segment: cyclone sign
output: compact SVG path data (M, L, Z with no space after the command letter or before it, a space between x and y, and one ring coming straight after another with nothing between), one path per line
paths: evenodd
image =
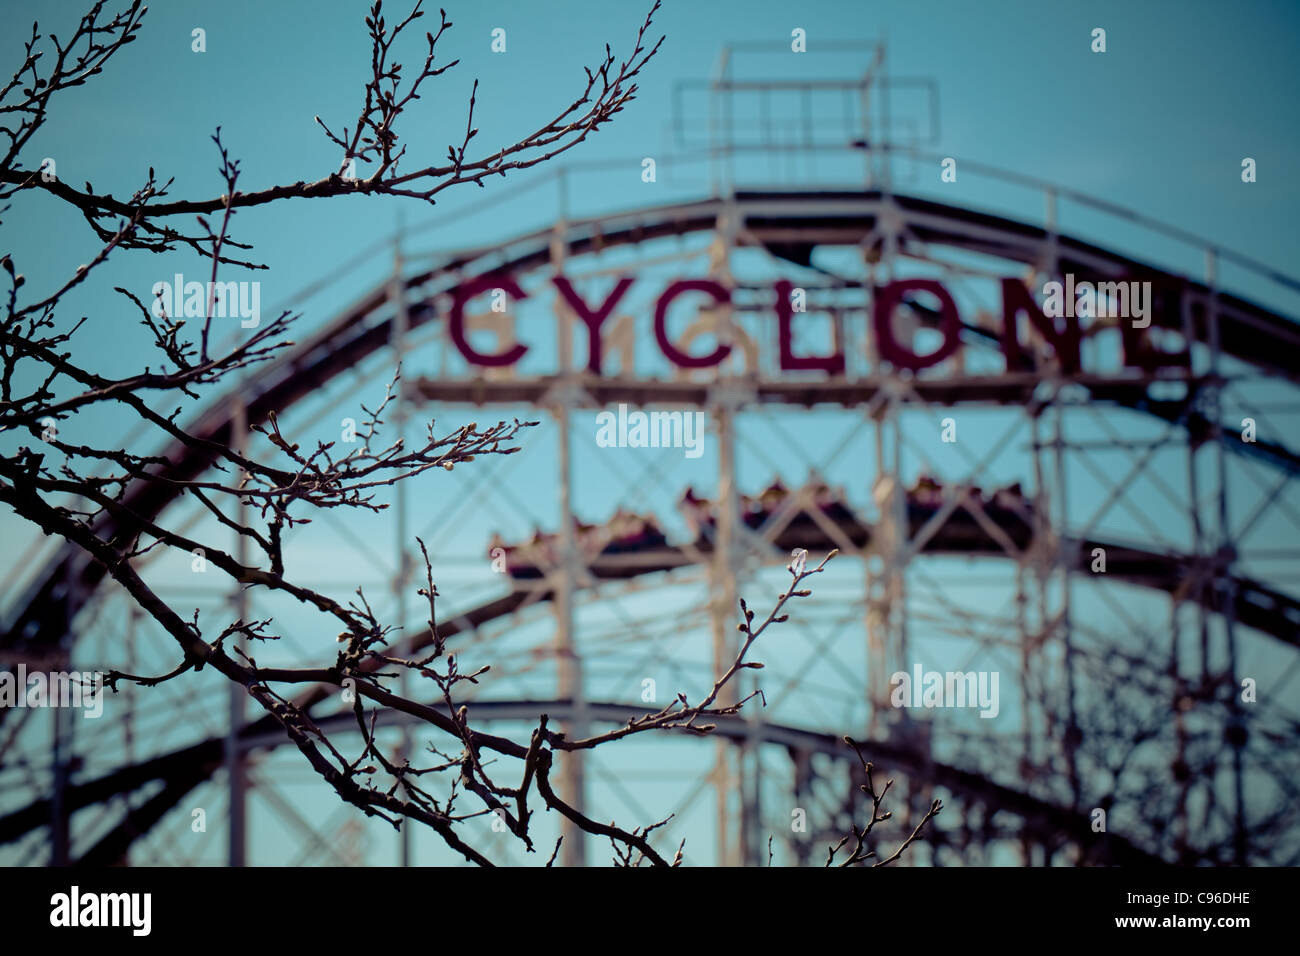
M1021 316L1049 349L1061 372L1067 375L1083 371L1080 343L1087 331L1080 319L1115 319L1120 338L1122 365L1148 371L1158 367L1189 367L1188 351L1166 352L1153 347L1146 333L1153 311L1176 308L1177 297L1152 292L1152 281L1076 282L1072 274L1062 282L1047 282L1041 305L1024 282L1014 278L1001 279L1001 330L998 342L1009 371L1025 371L1035 367L1023 337ZM934 366L961 350L962 317L955 301L941 281L912 277L872 287L868 324L878 358L898 370L918 371ZM484 274L462 283L454 292L447 326L452 343L467 362L480 367L514 366L529 350L527 343L515 342L486 353L469 343L465 310L471 298L490 293L496 302L530 297L508 274ZM716 308L731 305L731 289L709 277L671 280L657 298L653 312L653 335L664 356L679 369L699 369L717 366L729 357L733 346L720 340L709 353L693 354L682 350L668 335L668 313L676 299L701 295ZM783 278L772 283L772 308L777 318L777 346L781 371L823 371L831 375L843 375L847 363L842 349L819 355L795 355L793 343L795 318L804 313L805 292ZM588 348L587 372L600 376L604 351L603 326L636 280L624 275L598 305L584 299L564 275L550 277L557 293L586 328ZM920 355L894 330L894 313L920 293L938 301L936 326L943 340L935 350Z

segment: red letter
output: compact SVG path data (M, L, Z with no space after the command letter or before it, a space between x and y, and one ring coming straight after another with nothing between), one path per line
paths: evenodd
M1055 322L1043 312L1022 282L1014 278L1002 278L1003 325L1002 344L1008 371L1027 370L1032 368L1032 361L1024 354L1019 340L1017 320L1021 310L1027 313L1031 323L1043 338L1051 343L1064 374L1077 373L1081 368L1079 323L1076 316L1066 314L1064 332L1058 332Z
M466 302L486 290L501 288L517 300L528 297L511 278L505 276L481 275L457 286L453 294L453 303L449 319L449 330L452 341L468 362L474 365L495 367L513 365L529 350L527 346L517 343L503 352L491 355L478 352L469 343L465 335L463 310Z
M784 370L823 370L833 375L843 373L845 369L845 356L841 353L825 356L813 356L795 357L792 349L792 309L790 297L793 285L785 279L776 281L775 286L779 333L780 368Z
M916 371L937 364L956 352L960 345L960 317L955 304L950 295L938 281L925 279L907 279L893 282L873 290L873 323L880 357L898 368ZM919 356L898 344L893 335L892 320L894 310L903 300L903 294L911 290L930 292L939 299L941 315L940 326L944 339L942 345L934 352L924 356Z
M1170 353L1158 349L1151 343L1150 328L1140 329L1134 327L1131 319L1119 319L1123 355L1123 365L1149 371L1162 367L1176 367L1191 368L1190 353L1185 345L1181 352ZM1170 277L1168 281L1158 281L1153 283L1148 304L1151 313L1148 318L1152 326L1182 330L1182 298L1186 293L1186 281L1177 277ZM1193 329L1197 323L1193 318Z
M621 278L614 289L599 308L593 311L578 295L567 278L560 274L552 278L552 282L565 300L587 326L589 342L588 370L595 375L600 375L603 350L600 329L603 323L623 296L634 280L628 277Z
M680 351L668 338L666 324L667 311L671 300L681 293L689 291L700 291L709 293L718 303L730 303L730 293L725 287L713 280L679 280L669 285L657 302L655 314L655 333L659 346L666 356L678 366L686 368L703 368L717 365L727 357L731 350L731 345L721 344L708 356L696 357Z

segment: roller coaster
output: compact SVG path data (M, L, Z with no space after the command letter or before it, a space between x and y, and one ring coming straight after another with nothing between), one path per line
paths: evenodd
M650 762L683 746L717 748L689 771L691 800L712 793L713 863L762 863L773 833L792 862L820 862L825 842L860 811L849 733L899 780L904 822L937 791L951 808L918 848L917 862L1137 865L1296 863L1300 856L1299 598L1285 570L1296 558L1293 497L1300 323L1222 285L1218 271L1230 265L1272 297L1295 296L1300 283L1209 245L1201 278L1087 241L1060 228L1059 206L1092 202L1051 186L1041 224L897 189L891 165L904 158L928 169L924 153L847 149L868 170L860 188L742 188L724 181L710 198L570 217L495 243L421 258L397 245L391 275L191 420L188 439L164 450L169 480L200 477L223 448L274 413L285 429L309 437L358 384L377 382L379 364L403 364L402 415L483 408L540 411L556 444L550 529L474 541L492 596L459 606L438 628L460 655L487 654L512 632L525 634L506 667L468 703L477 723L523 727L543 713L571 728L619 725L647 710L639 686L595 673L606 654L637 656L625 638L649 630L648 648L666 641L661 608L690 593L675 630L706 641L712 659L689 664L702 680L733 656L736 597L765 588L796 551L838 551L828 597L814 596L810 664L783 657L760 674L793 703L719 720L714 743L661 739ZM158 833L187 830L192 806L229 798L230 863L246 862L246 805L255 766L288 742L267 716L246 718L241 705L174 736L182 702L151 702L130 689L91 732L54 717L55 748L34 712L0 711L0 851L18 862L104 864L185 857ZM148 622L115 612L103 567L61 545L10 596L0 650L6 664L118 663ZM696 308L683 334L667 331L683 310L657 303L674 355L716 343L716 363L683 367L638 347L651 303L628 298L597 322L585 364L574 355L582 318L562 295L554 300L556 345L508 367L486 367L472 356L540 337L543 282L561 274L586 284L688 268L728 296ZM715 444L700 471L647 493L641 466L619 466L614 492L583 496L576 483L583 414L614 405L706 410ZM1069 369L1055 326L1033 323L1022 342L1015 309L988 307L989 291L1065 275L1093 283L1140 277L1158 290L1150 328L1138 334L1115 317L1096 316L1081 328L1082 362ZM997 727L891 707L889 676L924 657L953 666L994 661L1014 696ZM174 480L133 486L123 516L105 514L99 533L125 540L144 522L189 520ZM826 455L769 451L790 435L780 415L839 415L850 431ZM927 276L965 304L962 313L914 294L872 316L881 289ZM324 684L297 697L320 727L346 733L353 712ZM809 338L781 328L776 279L807 292ZM998 597L949 597L937 581L996 565ZM979 436L965 460L936 437L943 416ZM507 279L516 291L512 314L465 311ZM568 797L580 805L597 789L577 757L564 765ZM842 369L792 368L785 346L842 357ZM908 368L882 354L881 329L914 355L942 356ZM832 635L848 628L861 659L828 664ZM617 638L592 613L622 602L633 620ZM399 592L413 593L407 557L392 569L398 619L409 624ZM412 502L398 500L389 534L410 544ZM844 88L865 103L880 81L871 73ZM815 808L809 830L791 831L790 809ZM171 730L145 745L150 706ZM324 827L279 799L304 834ZM722 71L710 90L731 97L743 89ZM566 862L587 862L585 841L566 840ZM1244 414L1261 423L1254 441L1239 437ZM747 458L745 428L766 429ZM408 735L413 721L396 713L389 729ZM1286 399L1272 428L1263 405ZM1122 210L1125 228L1155 227ZM414 627L413 647L427 646L433 635ZM761 343L783 341L779 360ZM967 408L991 424L967 425Z

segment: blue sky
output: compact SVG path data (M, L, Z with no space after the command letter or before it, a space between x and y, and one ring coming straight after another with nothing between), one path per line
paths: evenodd
M933 77L938 86L941 140L934 152L1061 184L1203 237L1286 273L1299 255L1295 158L1300 148L1294 59L1300 16L1293 3L1248 3L1225 16L1219 3L812 3L669 4L660 11L654 30L669 36L662 53L642 77L639 99L612 124L562 159L584 164L608 163L569 190L573 207L588 212L698 196L709 186L701 164L649 186L640 181L640 158L673 154L670 126L675 83L707 77L724 42L757 41L785 44L796 25L808 31L809 53L748 60L750 69L777 69L785 75L840 75L857 65L852 54L818 51L818 41L886 37L892 75ZM33 164L52 156L62 178L123 196L139 186L148 166L176 179L172 196L213 196L220 192L212 134L216 125L242 166L241 190L318 177L336 168L339 156L312 119L318 115L337 128L354 118L368 62L363 3L250 3L171 3L150 8L142 36L87 86L65 93L27 154ZM560 1L544 4L452 4L443 54L462 63L429 86L399 127L411 158L440 157L460 133L471 84L479 79L479 143L510 142L569 102L606 41L625 52L649 5ZM239 212L232 228L271 269L257 274L265 313L392 234L400 219L417 249L450 249L524 232L554 218L555 190L526 188L554 172L541 168L479 189L464 186L441 194L437 207L385 197L288 202ZM145 298L154 282L180 272L202 273L197 258L178 252L163 262L147 255L117 256L65 300L65 314L91 315L78 340L94 349L107 375L133 372L144 346L138 327L109 289L121 284ZM52 289L99 248L77 211L30 193L15 200L3 226L31 292ZM1062 210L1063 224L1088 238L1200 274L1202 257L1194 248L1158 243L1118 221ZM1009 200L1029 219L1041 216L1041 197L966 174L941 193L954 201L1003 209ZM389 261L382 255L340 280L305 312L299 328L310 327L379 280ZM1258 300L1288 309L1297 303L1224 267L1223 281ZM1260 179L1249 186L1239 180L1244 156L1257 159ZM1091 53L1091 30L1107 29L1107 53ZM507 30L507 53L491 53L491 30ZM191 52L191 30L206 30L207 52ZM15 29L0 44L12 59L23 35ZM13 23L27 20L23 5L4 2ZM486 214L465 214L503 194L509 197ZM58 30L56 10L41 11L43 27ZM405 58L413 64L420 50L417 32Z
M794 71L819 69L818 40L886 36L894 74L934 76L940 89L942 152L1065 184L1203 235L1282 268L1296 260L1294 160L1300 128L1293 58L1300 16L1294 3L1239 4L1228 14L1215 2L1122 3L805 3L760 3L665 4L654 29L669 36L662 55L644 76L639 101L571 158L639 157L664 152L673 80L706 77L723 41L787 39L793 26L808 30L809 54L787 65ZM63 178L121 192L135 186L149 165L177 179L175 195L207 195L217 190L211 133L217 124L244 168L244 189L321 175L337 158L312 116L340 126L354 116L368 60L362 3L167 3L150 9L142 37L92 83L65 95L31 152L56 157ZM442 49L462 63L431 86L402 127L410 156L440 156L460 131L471 82L480 79L480 143L508 142L573 95L584 63L593 62L606 41L624 51L648 5L629 2L600 5L558 0L546 4L476 3L449 7L454 26ZM391 232L399 203L378 199L305 204L241 213L240 230L253 237L285 289L311 279L356 249ZM21 229L25 240L67 253L94 248L72 214L42 202L39 210L17 206L6 224ZM458 204L478 198L472 187L447 196L436 210L407 206L410 224L452 214ZM1243 155L1258 159L1259 182L1244 190L1237 174ZM57 277L61 258L26 264L31 280ZM1107 29L1107 53L1090 53L1090 30ZM490 52L490 31L507 29L507 53ZM190 52L190 30L207 30L207 53ZM6 20L23 23L26 7L6 1ZM12 58L23 34L11 29L3 46ZM616 188L601 183L610 204L622 198ZM58 11L47 7L41 18L52 28Z
M831 40L886 38L892 75L933 77L938 87L941 137L933 152L1061 184L1196 234L1287 273L1300 261L1296 156L1300 154L1297 51L1300 5L1289 2L1030 3L1024 2L697 2L667 1L652 30L669 38L641 79L638 101L564 160L608 165L572 178L571 202L586 213L698 197L708 186L700 168L647 185L639 178L643 156L669 158L674 150L670 129L675 82L707 77L724 42L788 42L793 28L807 30L808 52L755 61L784 75L837 76L862 64L818 45ZM31 167L52 156L61 178L122 196L140 184L148 167L176 180L173 197L206 197L220 193L213 128L242 164L241 190L321 177L337 167L339 157L312 119L317 114L335 129L355 117L368 64L364 3L234 1L227 3L166 2L150 8L141 36L85 87L65 93L26 155ZM470 86L480 80L476 118L483 147L513 141L568 104L608 41L617 55L627 52L648 2L453 3L446 6L455 25L439 44L442 56L462 63L429 86L397 127L408 149L406 166L436 162L461 135ZM442 193L435 208L388 198L291 201L238 213L233 230L271 270L260 274L263 314L326 275L340 274L327 293L305 299L303 325L310 328L381 279L389 261L381 254L345 275L338 265L389 237L400 220L411 233L412 253L497 241L552 219L556 194L546 188L507 192L548 174L543 170ZM201 268L192 256L119 255L66 300L64 314L93 316L76 340L112 375L136 371L145 343L111 288L122 284L144 297L155 280ZM14 201L0 232L33 294L53 288L99 248L77 213L29 193ZM1077 214L1076 228L1087 238L1181 268L1199 269L1196 252L1159 244L1120 222ZM959 204L1042 213L1036 196L1006 191L968 174L940 190L937 168L918 188ZM12 573L35 534L6 514L0 516L0 569ZM1235 291L1294 311L1298 301L1241 274L1224 271ZM481 512L466 518L462 538L447 547L457 554L476 554L495 517ZM617 483L595 468L579 477L591 500L618 496ZM838 433L829 413L809 426L807 441L825 449ZM66 33L70 12L45 4L39 12L43 29ZM30 5L5 1L0 6L7 24L30 21ZM10 28L0 40L0 56L15 60L24 31ZM84 428L121 433L120 420L87 416ZM1240 182L1242 157L1258 161L1258 182ZM680 484L703 479L676 461L668 466ZM1107 52L1090 52L1091 30L1106 29ZM491 31L506 29L507 53L491 52ZM540 490L519 480L517 497L532 506ZM190 50L194 28L206 30L206 53ZM412 41L399 58L414 68L421 46ZM437 15L435 5L411 40Z

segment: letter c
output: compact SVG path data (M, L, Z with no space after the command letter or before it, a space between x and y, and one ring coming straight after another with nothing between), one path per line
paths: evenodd
M475 296L491 289L502 288L516 300L527 298L527 294L508 276L488 274L476 277L456 287L453 293L453 301L449 319L449 330L451 339L465 359L472 365L496 367L513 365L527 352L528 347L520 343L516 343L504 351L494 354L480 353L472 347L466 337L464 323L464 308L466 303Z

